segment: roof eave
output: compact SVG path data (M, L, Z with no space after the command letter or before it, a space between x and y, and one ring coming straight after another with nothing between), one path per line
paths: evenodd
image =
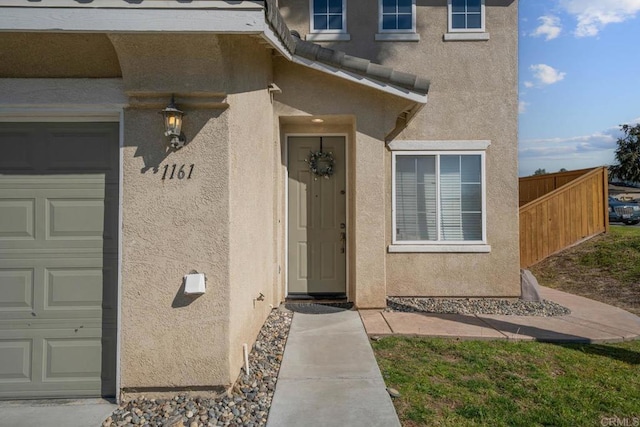
M411 91L407 89L373 79L342 69L335 67L316 61L311 60L297 55L293 55L290 60L297 64L328 74L371 88L423 105L427 103L427 95Z

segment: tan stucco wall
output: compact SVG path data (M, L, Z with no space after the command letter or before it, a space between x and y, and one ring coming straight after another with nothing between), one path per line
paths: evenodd
M12 77L31 78L66 78L81 77L104 78L120 77L121 73L116 53L106 34L18 33L0 33L0 78Z
M274 66L276 84L282 89L282 94L276 95L276 114L282 118L316 115L321 116L334 116L340 125L331 125L333 117L327 117L322 128L308 121L305 125L300 122L294 127L284 126L281 134L292 132L298 133L339 132L343 129L344 117L350 118L353 122L348 148L350 161L348 175L350 183L349 198L348 263L349 267L350 299L360 307L381 307L385 305L386 292L385 281L386 221L389 214L384 208L385 196L385 178L384 173L386 148L384 141L386 135L394 128L396 118L407 106L409 102L354 83L339 80L326 74L280 60Z
M230 112L229 132L230 210L229 222L230 234L230 345L229 360L232 375L239 372L242 362L242 344L247 343L250 350L258 332L272 307L281 302L276 296L277 292L276 215L277 188L275 179L279 150L273 139L273 108L267 87L272 81L270 51L248 38L235 48L244 53L236 57L232 64L237 90L229 96ZM260 294L264 295L264 299L259 301ZM246 83L246 90L241 87Z
M517 155L517 51L517 2L486 2L501 6L487 6L487 30L490 34L490 40L485 42L442 42L441 37L446 25L446 7L435 8L429 11L423 38L428 43L421 64L417 58L405 64L409 71L419 72L432 80L428 104L397 139L445 140L450 139L479 139L492 141L486 156L487 234L491 254L387 254L387 285L389 295L468 296L520 296ZM386 207L391 210L391 183L388 181ZM391 176L391 154L387 153L387 176Z
M128 109L125 113L125 146L123 152L122 306L122 340L121 363L123 388L204 386L230 383L230 374L227 360L229 328L228 211L228 112L187 110L184 133L192 140L180 151L164 155L166 141L156 109ZM198 298L187 298L182 295L182 278L192 270L205 273L207 277L207 292ZM195 165L191 180L161 180L164 165Z
M237 36L180 36L180 49L171 51L175 64L165 66L156 52L168 52L163 47L175 42L175 36L151 35L111 35L122 65L125 89L135 96L136 102L125 114L123 230L122 353L122 385L123 389L204 387L231 384L238 374L242 359L242 343L252 344L272 302L274 275L273 225L274 196L264 184L273 172L272 112L267 86L270 81L270 53L253 38ZM178 93L177 103L186 111L184 132L190 141L181 151L164 153L166 143L155 103L159 95ZM207 275L207 292L198 298L186 298L180 295L183 275L194 269ZM195 165L191 180L161 180L164 164ZM206 104L218 100L227 103L229 108L216 108ZM261 291L268 297L264 302L253 302Z
M492 249L490 254L386 254L385 271L387 294L392 295L469 296L520 296L519 276L517 145L517 61L518 43L517 0L487 0L486 26L490 41L443 42L443 36L447 31L447 13L446 0L417 0L417 31L421 38L419 42L374 42L378 28L378 3L365 0L352 0L347 5L347 31L351 36L350 42L324 42L320 44L431 79L428 104L414 118L405 131L396 136L394 140L491 140L486 162L487 180L487 235ZM290 28L299 31L303 38L309 31L308 0L280 0L280 7ZM384 156L385 198L385 249L391 242L391 154L388 150Z

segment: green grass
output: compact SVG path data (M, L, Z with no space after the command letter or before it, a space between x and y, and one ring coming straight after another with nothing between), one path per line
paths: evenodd
M402 394L393 401L403 426L600 426L601 417L640 418L640 342L628 342L612 345L550 344L531 342L480 341L458 341L438 339L387 337L372 344L387 386L395 388Z
M627 284L640 282L640 227L611 227L608 238L600 239L593 243L593 250L583 254L579 258L580 264L587 267L598 268L602 271L607 273L613 278Z

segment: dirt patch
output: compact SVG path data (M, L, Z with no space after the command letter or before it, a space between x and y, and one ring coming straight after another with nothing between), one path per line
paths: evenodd
M615 267L625 269L624 262L628 263L629 268L636 267L634 260L627 260L628 254L618 256L615 252L606 254L607 258L599 265L585 261L603 256L604 247L610 251L611 246L629 238L628 236L622 236L613 229L610 234L598 236L578 246L568 249L545 260L530 268L541 285L582 296L618 307L640 316L640 281L633 278L624 280L612 273L611 259L620 261L623 265ZM640 259L640 253L634 254Z

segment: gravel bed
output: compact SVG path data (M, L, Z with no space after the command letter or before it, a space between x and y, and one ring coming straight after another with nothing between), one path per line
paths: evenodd
M487 298L418 298L388 297L386 311L413 312L448 314L459 314L474 315L478 314L493 315L536 316L544 317L563 316L571 313L569 309L554 302L546 300L539 302L533 302L518 300Z
M278 374L293 314L289 312L274 309L265 322L249 355L250 376L242 371L232 390L215 399L195 398L179 395L171 399L147 399L143 397L121 404L103 424L104 427L142 426L155 427L190 427L235 426L252 427L265 426L274 392Z

